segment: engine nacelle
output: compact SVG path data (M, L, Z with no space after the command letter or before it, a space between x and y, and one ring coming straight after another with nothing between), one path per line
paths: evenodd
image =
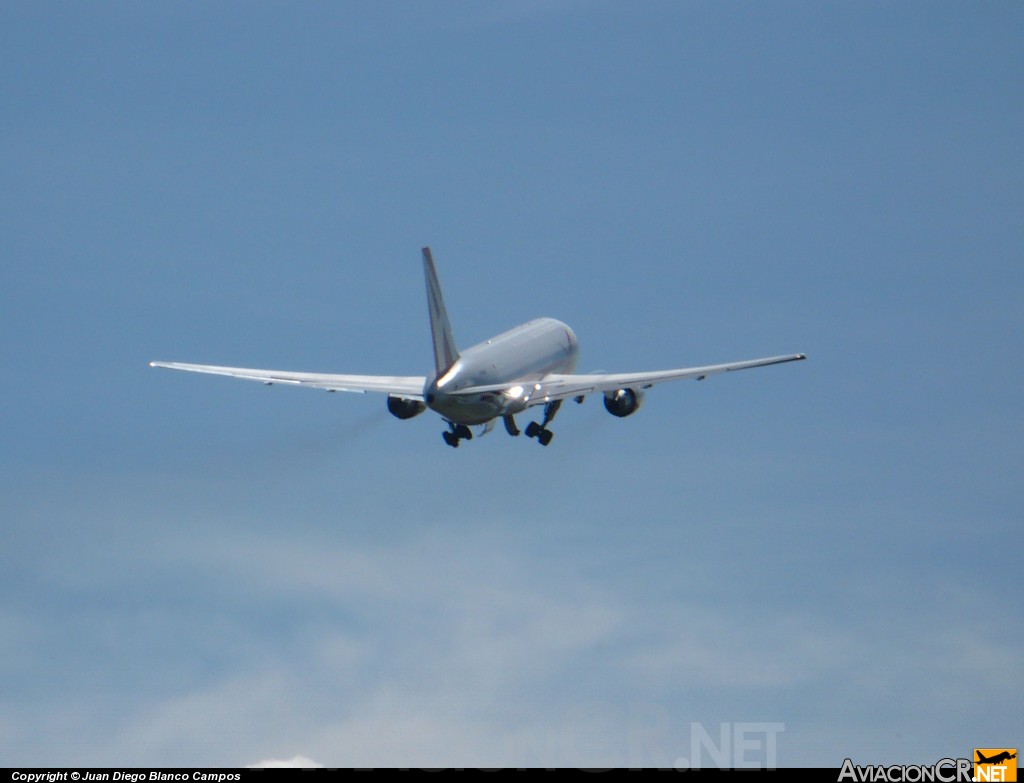
M412 418L423 412L426 408L425 404L419 401L392 396L388 396L387 401L387 407L389 412L396 417L403 420Z
M643 400L643 391L629 388L610 391L604 393L604 405L608 412L617 417L625 417L631 415L639 409Z

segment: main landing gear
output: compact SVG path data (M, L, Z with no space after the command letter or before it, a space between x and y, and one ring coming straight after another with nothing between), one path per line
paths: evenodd
M532 438L536 437L539 443L544 446L548 446L553 437L553 432L547 429L547 425L551 422L557 413L561 405L562 400L556 400L547 403L544 408L544 415L541 425L534 422L529 423L525 430L526 436Z
M458 447L460 440L471 440L474 436L468 426L461 424L457 425L453 423L449 422L449 430L442 433L442 436L446 444L454 448Z
M546 446L550 444L554 433L548 429L548 424L553 420L561 405L561 399L545 403L542 423L530 422L525 429L525 435L530 438L536 438L541 445ZM458 447L461 440L472 440L473 434L469 427L463 424L448 423L449 429L443 432L442 436L446 444L454 448ZM505 428L510 436L517 436L521 434L512 414L507 414L502 417Z

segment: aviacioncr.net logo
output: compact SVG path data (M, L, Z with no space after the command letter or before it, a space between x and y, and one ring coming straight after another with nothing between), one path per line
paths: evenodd
M972 762L968 759L962 758L958 759L944 758L932 765L874 765L862 766L854 765L850 758L845 758L838 779L838 783L848 782L853 783L966 783L971 780Z

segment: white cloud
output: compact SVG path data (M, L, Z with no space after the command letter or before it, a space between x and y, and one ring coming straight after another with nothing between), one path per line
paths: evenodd
M754 606L727 614L690 603L663 608L649 619L651 628L661 626L662 630L636 647L628 662L638 678L665 688L684 687L693 682L728 690L747 688L787 687L843 668L860 650L851 634L818 617L782 608L764 610Z
M923 713L1020 668L1020 646L1010 640L975 651L969 643L986 618L973 619L986 594L967 595L957 602L954 627L938 606L921 607L889 586L855 578L837 607L772 599L730 583L716 583L683 552L676 572L629 568L632 552L611 551L627 537L550 551L544 528L501 525L487 518L445 523L395 519L379 537L349 536L359 512L346 519L333 510L322 519L244 527L196 516L168 538L169 521L135 526L134 567L102 578L88 637L104 652L131 651L108 668L78 655L62 660L124 683L118 694L145 694L101 699L78 685L66 698L80 714L92 709L90 726L66 725L61 731L67 763L236 766L279 763L374 767L669 765L688 752L691 721L702 721L713 735L720 721L785 721L779 761L833 763L821 744L838 732L870 742L875 710L895 693ZM811 725L839 708L843 725L812 742ZM102 560L105 544L87 542L70 562ZM110 588L149 590L139 602L117 600ZM92 573L68 568L87 588ZM45 721L18 717L27 731ZM162 590L173 591L173 609L163 603ZM904 754L922 749L901 737ZM858 607L885 607L886 611L858 614ZM954 687L945 693L931 686L937 680ZM160 546L141 544L145 535L160 539ZM15 629L8 611L0 621Z
M297 755L287 760L276 760L276 759L261 761L246 767L251 769L274 768L293 768L304 769L323 768L323 765L316 762L304 756Z

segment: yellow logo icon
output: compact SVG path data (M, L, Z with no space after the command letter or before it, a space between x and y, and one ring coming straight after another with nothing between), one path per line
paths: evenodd
M1017 780L1017 750L1004 748L974 748L974 781L991 781L997 783L1009 783Z

